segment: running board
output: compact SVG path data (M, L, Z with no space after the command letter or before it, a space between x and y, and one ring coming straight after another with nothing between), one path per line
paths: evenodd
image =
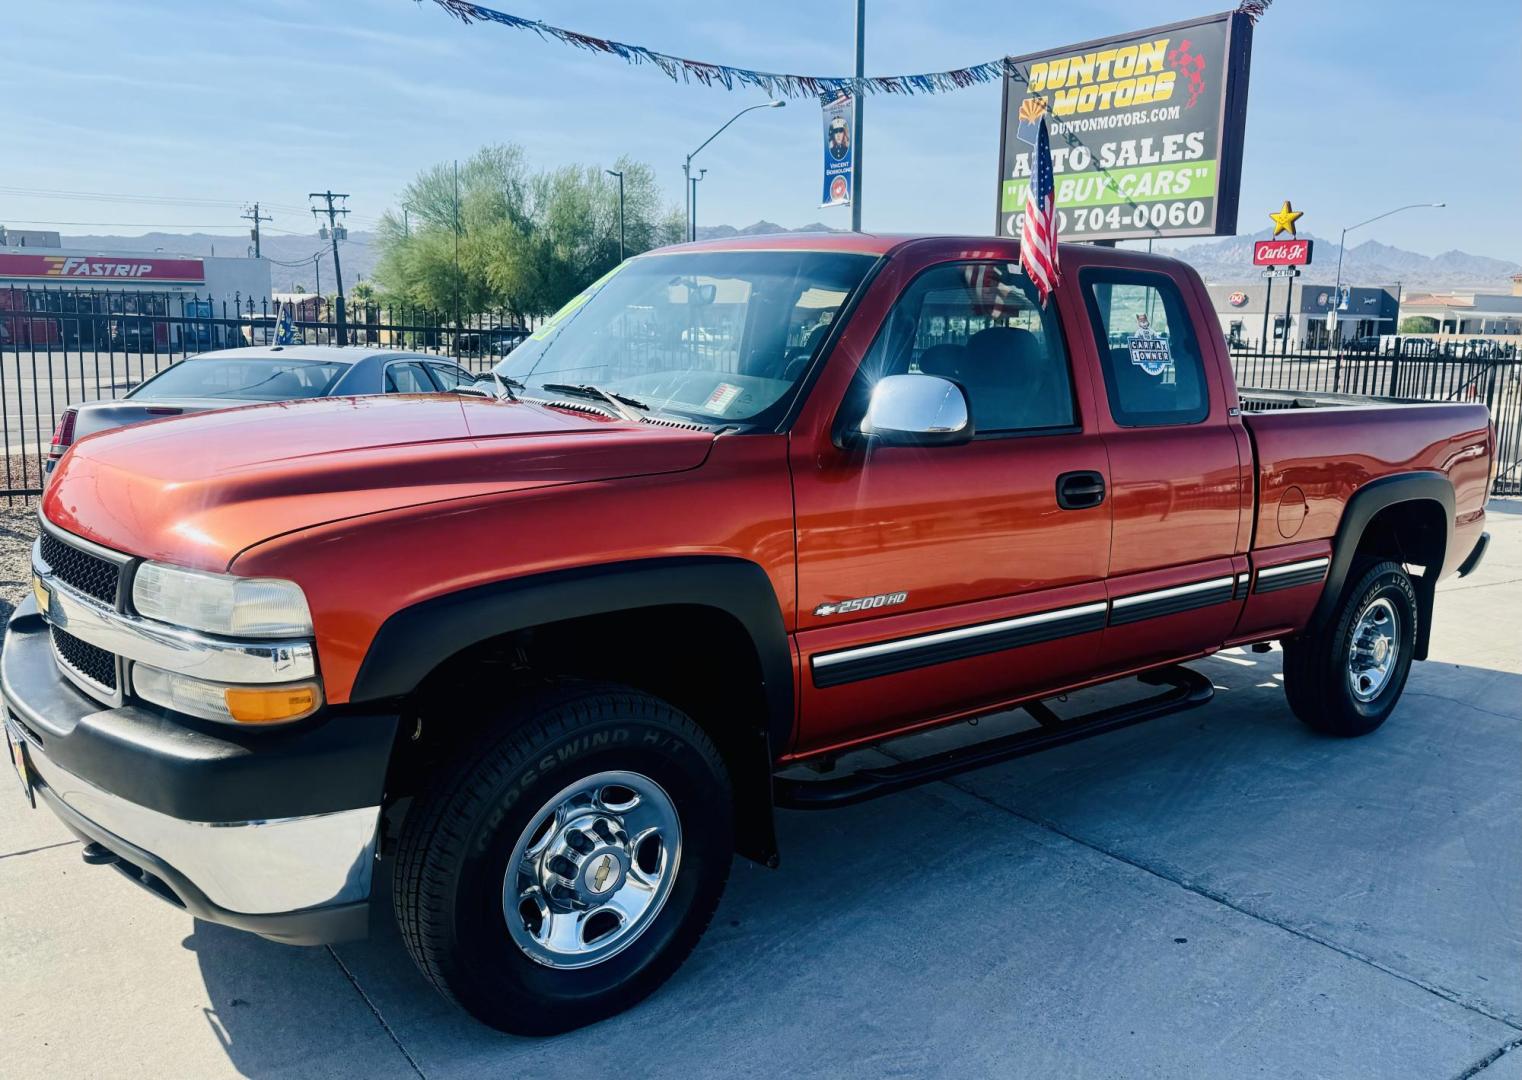
M1038 728L992 738L975 744L888 766L866 768L848 775L827 780L807 780L773 777L775 805L793 809L822 809L848 805L952 776L966 771L1028 755L1117 730L1158 717L1204 705L1211 700L1214 690L1209 678L1189 668L1174 666L1144 673L1137 678L1143 683L1169 687L1163 692L1140 701L1113 706L1071 718L1060 718L1040 700L1020 706L1042 725Z

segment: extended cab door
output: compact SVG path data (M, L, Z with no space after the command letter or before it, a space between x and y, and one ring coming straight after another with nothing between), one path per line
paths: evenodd
M1014 245L993 240L970 252L954 241L921 241L897 250L853 315L795 426L790 452L796 501L801 724L798 751L817 751L968 713L1080 678L1094 666L1105 616L1104 580L1110 549L1110 508L1104 495L1108 466L1087 372L1068 355L1075 326L1053 299L1043 311L1017 264ZM977 437L963 446L889 447L854 439L876 378L889 374L936 375L959 382L968 394ZM1082 495L1058 500L1063 486Z
M1107 265L1108 253L1095 252L1073 269L1092 331L1085 343L1095 350L1104 404L1099 422L1109 457L1114 540L1109 571L1110 623L1104 638L1102 671L1117 671L1213 649L1230 636L1246 589L1244 503L1251 495L1250 462L1242 462L1235 396L1205 335L1219 336L1215 314L1201 307L1193 282L1172 263Z

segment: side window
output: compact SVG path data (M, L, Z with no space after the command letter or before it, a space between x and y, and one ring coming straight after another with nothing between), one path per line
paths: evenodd
M436 389L419 363L415 362L390 363L386 368L385 377L385 392L390 393L433 393Z
M1208 417L1209 403L1201 350L1189 315L1175 282L1158 274L1099 270L1084 272L1085 295L1095 332L1112 418L1121 426L1160 426L1198 423Z
M958 382L967 393L976 432L981 435L1070 427L1076 423L1069 364L1053 303L1042 309L1030 282L1017 265L1005 263L956 263L930 268L914 280L896 302L862 366L852 393L863 412L871 383L885 374L931 374Z
M429 362L427 366L441 390L450 391L455 390L461 383L468 385L475 381L474 377L463 369L451 364L436 362Z

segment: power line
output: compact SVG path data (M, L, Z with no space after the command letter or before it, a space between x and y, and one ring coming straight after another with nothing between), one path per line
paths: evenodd
M151 223L136 222L132 223L114 222L61 221L24 219L18 219L6 217L6 221L32 225L54 225L84 227L120 227L153 228L206 229L243 229L241 225L215 224Z
M68 200L197 205L206 207L219 206L235 207L243 205L237 201L213 199L198 197L79 191L56 189L44 189L9 186L0 186L0 193L16 197L41 197Z

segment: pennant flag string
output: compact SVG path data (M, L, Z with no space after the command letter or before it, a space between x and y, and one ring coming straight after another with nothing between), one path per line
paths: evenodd
M1007 58L946 71L909 75L871 76L816 76L761 71L682 58L638 46L588 35L502 12L468 0L434 0L447 12L465 23L490 22L513 29L531 31L544 40L552 39L579 49L615 56L632 65L652 64L674 81L697 82L730 90L740 87L755 87L774 97L833 99L838 93L881 94L944 93L1009 77L1024 81L1024 75ZM1242 0L1237 10L1255 23L1265 12L1273 0Z

